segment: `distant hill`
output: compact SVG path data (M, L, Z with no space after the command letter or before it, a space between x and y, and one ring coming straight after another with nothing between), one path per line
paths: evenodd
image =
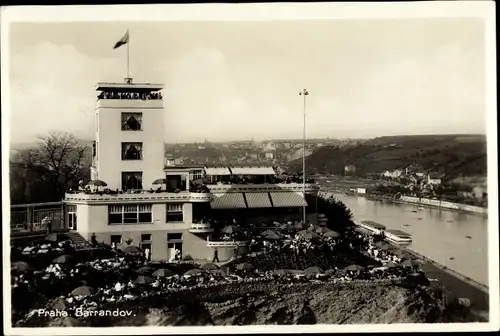
M341 147L335 146L328 146L318 149L307 158L307 168L311 173L343 175L345 165L354 165L358 175L373 173L381 173L387 170L401 169L412 165L419 166L423 170L441 171L450 177L465 176L486 176L487 162L486 135L418 135L416 136L388 136L371 139L357 145ZM289 163L289 170L294 171L301 171L302 161L298 159Z

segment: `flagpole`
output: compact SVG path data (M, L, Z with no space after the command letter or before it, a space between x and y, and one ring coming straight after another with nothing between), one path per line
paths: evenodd
M126 81L129 85L132 81L132 79L130 73L130 38L129 29L127 29L127 39L126 43L127 47L127 74Z
M129 30L127 30L128 37L127 46L127 79L129 83L131 82L130 67L130 45L131 41L130 37Z

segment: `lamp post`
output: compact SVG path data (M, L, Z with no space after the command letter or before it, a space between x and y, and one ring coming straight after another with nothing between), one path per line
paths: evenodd
M305 162L305 158L306 132L306 99L309 94L309 92L305 89L301 90L298 95L303 96L303 140L302 144L303 154L303 188L304 202L306 202L306 172L305 168L306 166ZM306 222L306 203L305 203L303 207L303 219L304 225Z

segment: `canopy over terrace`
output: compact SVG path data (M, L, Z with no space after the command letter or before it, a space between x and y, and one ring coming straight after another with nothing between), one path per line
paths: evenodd
M252 209L283 208L301 208L308 205L303 196L295 192L244 192L246 193L238 192L228 192L224 193L212 193L211 209Z
M268 166L266 167L262 167L258 166L256 167L249 166L247 167L230 167L230 169L233 175L276 175L276 173L273 167Z
M217 183L229 184L234 183L261 184L264 183L272 183L273 178L275 178L277 174L273 167L269 166L222 166L218 167L204 167L205 174L212 184Z

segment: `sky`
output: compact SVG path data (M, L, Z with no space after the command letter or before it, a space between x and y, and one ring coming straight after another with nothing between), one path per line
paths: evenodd
M9 48L10 66L11 141L15 143L29 142L52 131L67 131L86 139L92 139L94 132L95 84L100 81L122 81L126 74L126 47L113 50L113 45L130 29L130 67L135 82L164 82L165 142L220 141L283 138L298 138L302 137L303 103L299 91L305 87L310 93L307 99L307 137L362 138L389 135L455 133L486 133L484 24L481 19L436 18L416 19L385 19L303 20L248 22L199 21L111 23L103 22L11 23Z

